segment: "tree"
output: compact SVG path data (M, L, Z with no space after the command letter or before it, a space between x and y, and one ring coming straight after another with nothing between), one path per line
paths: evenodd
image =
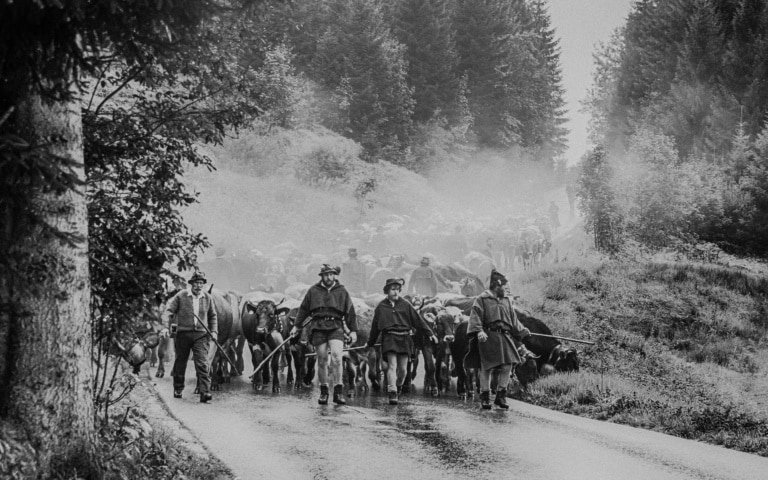
M197 25L232 4L203 0L180 2L129 1L89 2L74 0L66 2L6 2L0 5L0 119L0 136L3 182L12 188L2 191L3 236L0 271L0 339L2 391L0 395L0 418L17 420L38 452L41 477L59 475L100 476L95 454L89 304L88 237L80 95L88 78L117 62L143 73L149 65L181 72L180 65L190 66L179 46L193 44Z
M370 162L380 157L397 164L403 164L410 140L412 125L411 117L413 108L412 90L407 83L407 68L404 49L390 34L377 5L373 0L334 0L329 3L330 19L317 42L317 49L312 64L312 76L335 97L335 102L342 114L336 118L341 123L326 126L360 143L364 148L364 158Z
M446 0L401 0L397 6L394 32L399 42L406 47L405 58L408 65L408 83L413 90L414 107L413 118L414 122L424 123L430 120L438 113L454 121L458 118L459 79L456 72L458 62L451 20L452 12Z
M622 245L623 221L616 199L616 195L612 187L613 172L606 154L602 146L597 145L583 161L577 189L579 208L584 214L585 230L594 234L594 246L599 251L609 253L616 253Z

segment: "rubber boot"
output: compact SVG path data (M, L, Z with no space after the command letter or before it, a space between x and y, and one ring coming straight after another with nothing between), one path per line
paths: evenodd
M334 387L333 398L333 402L340 405L344 405L347 403L346 402L343 396L342 385L335 385Z
M490 391L482 391L481 393L480 391L481 408L484 409L491 409L492 407L490 400Z
M494 400L494 404L500 408L505 410L509 409L509 405L506 403L506 399L507 389L506 388L498 390Z
M326 405L328 404L329 394L329 387L326 385L321 385L320 388L320 396L318 400L318 404L322 405Z

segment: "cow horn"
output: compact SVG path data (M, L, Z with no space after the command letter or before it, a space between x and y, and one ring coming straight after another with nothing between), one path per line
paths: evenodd
M285 302L285 297L283 297L281 301L274 306L277 307L281 305L281 304Z

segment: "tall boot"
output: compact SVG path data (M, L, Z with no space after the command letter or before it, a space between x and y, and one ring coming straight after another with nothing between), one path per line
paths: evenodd
M340 405L345 405L346 403L345 398L344 400L343 394L342 385L335 385L334 387L333 398L333 402Z
M506 403L506 399L507 389L503 388L498 390L494 400L494 404L500 408L505 410L509 409L509 405Z
M481 408L484 409L490 409L492 408L490 400L490 391L485 390L487 391L480 391Z
M329 387L326 385L321 385L320 388L320 396L318 400L318 404L322 405L326 405L328 404L329 394Z

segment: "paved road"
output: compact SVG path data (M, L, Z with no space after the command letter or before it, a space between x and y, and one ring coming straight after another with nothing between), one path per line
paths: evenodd
M581 479L726 479L743 480L768 478L768 459L634 428L590 420L512 401L510 411L482 411L477 400L464 402L455 397L433 399L418 392L405 397L399 406L389 406L384 395L366 393L350 400L347 406L318 406L316 389L295 391L285 387L282 393L254 392L245 377L237 378L215 393L212 404L200 404L193 394L194 380L188 377L183 399L172 399L171 381L168 377L156 381L156 388L176 416L242 479L334 479L385 478L454 479L548 478ZM187 372L194 377L192 363Z

